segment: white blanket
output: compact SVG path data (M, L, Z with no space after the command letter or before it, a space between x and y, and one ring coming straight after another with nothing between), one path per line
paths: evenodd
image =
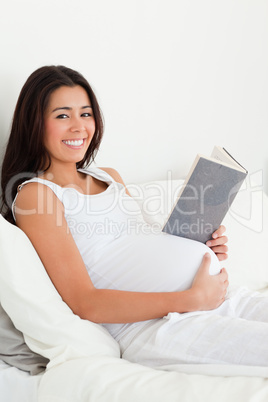
M141 402L227 402L268 402L268 381L262 378L228 377L197 375L191 375L183 373L155 370L119 359L103 358L89 358L72 360L51 369L43 377L40 385L38 402Z

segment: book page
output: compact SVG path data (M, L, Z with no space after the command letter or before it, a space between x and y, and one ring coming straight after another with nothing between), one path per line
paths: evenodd
M247 171L228 153L225 149L218 146L215 146L212 152L211 157L215 159L228 164L232 166L237 169L241 170L242 171Z

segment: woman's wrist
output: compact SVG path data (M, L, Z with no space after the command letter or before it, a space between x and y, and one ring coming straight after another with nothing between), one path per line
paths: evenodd
M199 290L195 288L191 288L189 289L184 291L178 292L176 292L176 312L181 313L191 312L200 310L201 300L201 296Z

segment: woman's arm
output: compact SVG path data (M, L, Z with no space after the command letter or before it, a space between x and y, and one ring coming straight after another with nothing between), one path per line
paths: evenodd
M215 276L209 276L210 257L205 256L192 288L182 292L158 293L149 293L133 292L95 288L89 276L81 256L70 232L64 216L63 206L51 189L38 183L30 183L19 192L16 203L16 216L18 225L30 239L46 269L49 276L58 292L74 313L85 319L99 323L115 323L134 322L162 317L171 312L183 312L212 309L217 307L223 302L228 284L226 270Z

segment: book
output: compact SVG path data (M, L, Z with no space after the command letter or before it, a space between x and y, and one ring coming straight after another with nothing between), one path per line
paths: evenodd
M186 178L173 207L161 231L171 234L195 240L205 243L212 238L211 236L214 231L218 229L237 194L242 184L248 173L246 169L242 166L222 147L215 146L210 157L198 154Z

